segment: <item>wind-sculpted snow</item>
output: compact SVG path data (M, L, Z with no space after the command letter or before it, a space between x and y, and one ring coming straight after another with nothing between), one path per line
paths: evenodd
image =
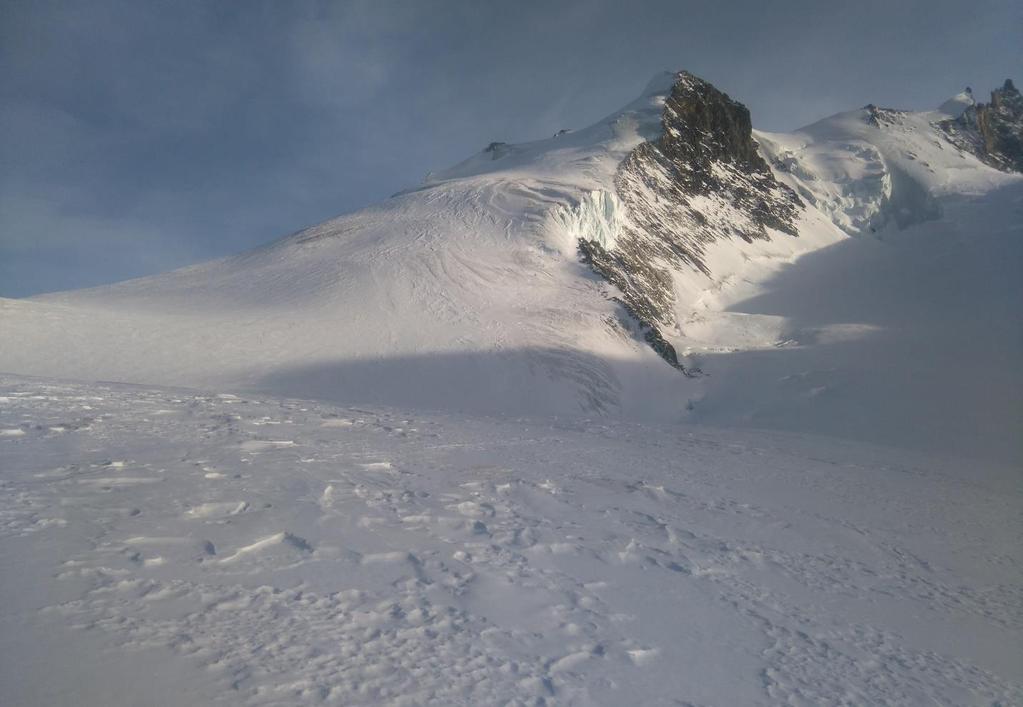
M578 419L493 419L149 387L80 384L0 376L0 581L0 705L327 705L1018 704L1023 698L1018 638L1023 627L1023 530L1017 472L811 437Z

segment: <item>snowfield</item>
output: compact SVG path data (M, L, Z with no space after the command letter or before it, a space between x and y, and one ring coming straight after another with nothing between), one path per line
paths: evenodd
M587 128L520 146L496 143L413 190L241 255L139 280L0 303L0 705L761 705L1023 705L1023 175L1000 172L951 142L937 125L973 104L965 92L922 114L866 106L785 135L751 131L745 109L689 74L657 76L633 104ZM744 155L746 174L724 155L689 171L677 160L724 146Z
M596 419L488 419L132 386L65 383L7 376L0 379L0 428L22 433L0 437L4 470L0 492L0 655L0 703L5 705L390 704L744 704L1021 704L1023 664L1018 660L1023 602L1021 498L1018 470L956 462L810 436L632 424Z

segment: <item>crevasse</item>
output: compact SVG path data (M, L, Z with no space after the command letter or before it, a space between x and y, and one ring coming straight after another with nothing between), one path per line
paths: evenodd
M616 194L602 190L585 191L576 206L558 208L554 215L555 219L564 230L566 238L574 245L580 240L595 241L606 250L614 248L622 231L623 208Z

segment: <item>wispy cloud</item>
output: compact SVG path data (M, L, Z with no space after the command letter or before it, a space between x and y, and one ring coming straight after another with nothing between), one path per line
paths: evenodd
M657 0L635 3L600 0L507 3L394 1L217 3L200 1L38 0L0 4L0 295L12 296L114 280L237 251L415 185L427 171L453 163L493 140L523 141L592 122L629 100L657 69L685 67L704 74L750 106L758 127L781 130L870 100L922 108L971 83L981 91L1023 64L1018 36L1023 20L1018 3L994 0L967 5L951 0L839 3L792 0L776 3Z

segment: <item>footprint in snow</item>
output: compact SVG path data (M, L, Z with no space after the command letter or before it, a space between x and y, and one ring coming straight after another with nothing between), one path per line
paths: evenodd
M241 443L241 449L246 452L253 453L258 453L276 449L292 447L296 446L295 442L290 440L248 440Z
M216 520L240 514L249 509L249 503L242 501L236 502L212 502L200 504L189 509L184 515L191 519Z

